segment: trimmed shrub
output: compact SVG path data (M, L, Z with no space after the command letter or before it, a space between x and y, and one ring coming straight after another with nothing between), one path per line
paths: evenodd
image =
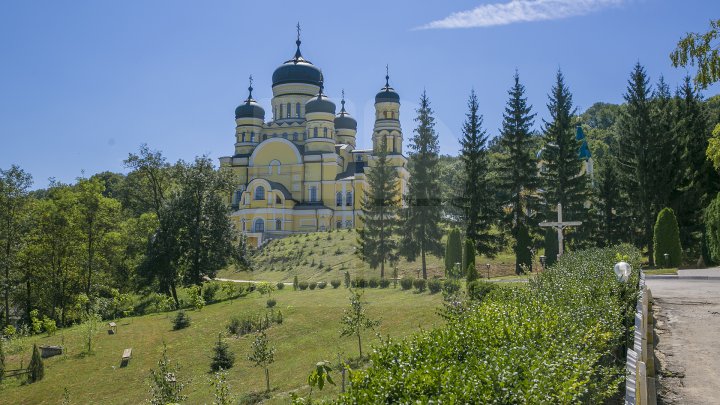
M218 340L214 348L214 354L212 358L211 367L212 371L226 370L232 368L234 364L235 356L230 350L229 345L222 340L222 334L218 334Z
M179 310L181 311L178 311L172 323L173 323L173 330L178 330L186 328L190 326L191 325L191 321L190 317L186 314L184 310Z
M28 382L33 383L42 380L44 376L44 365L39 349L35 343L33 346L33 351L31 359L28 370Z
M475 260L476 252L474 242L470 239L466 237L464 244L462 266L462 273L459 277L468 277L468 270L470 266L475 267ZM471 279L467 281L472 281Z
M495 289L498 285L482 280L475 280L467 284L467 291L469 298L478 301L482 301L488 293Z
M390 285L390 280L383 278L384 279L380 279L379 284L380 288L388 288Z
M267 327L263 319L256 315L245 315L241 317L232 317L227 326L228 331L233 335L242 336L255 331L263 329Z
M278 282L276 285L277 290L281 290L285 288L285 284L282 282Z
M202 294L203 298L205 302L210 303L215 301L216 295L220 287L219 283L213 282L208 282L203 285Z
M401 289L404 290L409 290L412 288L413 284L413 279L408 277L403 277L400 281Z
M442 287L443 291L448 294L454 294L458 292L460 290L461 286L459 281L455 280L445 280Z
M318 281L317 287L320 289L322 289L326 288L327 284L328 283L324 281L320 281L319 283Z
M272 298L271 298L267 300L266 303L267 308L271 308L275 307L276 303L276 300Z
M456 228L452 228L448 234L446 245L444 261L445 269L445 275L448 277L460 277L456 272L456 263L461 263L461 253L462 251L460 229Z
M341 284L342 283L338 280L334 279L333 281L332 279L330 283L333 288L334 289L338 289Z
M427 284L426 280L424 279L416 279L413 281L413 285L418 292L421 293L425 291Z
M548 227L545 231L544 240L544 254L546 258L545 261L545 269L553 265L557 262L557 255L559 254L558 245L557 231L553 228Z
M346 288L349 288L351 285L351 279L350 275L348 271L347 270L344 274L344 284Z
M427 285L429 290L431 294L434 294L440 292L442 288L442 283L440 280L436 279L432 279L428 281Z
M379 285L379 280L376 278L370 278L368 282L368 286L371 288L377 288Z
M310 282L309 286L310 290L315 290L315 289L317 286L317 282Z
M467 267L466 274L466 280L467 282L471 282L476 280L480 277L479 276L477 269L474 263L472 263Z
M368 284L368 282L366 279L362 278L356 278L356 279L352 281L352 287L357 288L367 288Z
M527 270L532 270L532 255L530 251L531 241L527 228L524 224L520 224L517 229L517 234L515 235L516 243L515 241L514 251L516 259L516 263L515 270L518 275L522 274Z
M678 225L674 212L671 208L664 208L659 213L654 228L654 237L653 241L655 266L677 267L680 265L682 257L682 250ZM666 260L664 256L667 252L669 258Z
M300 290L306 290L308 288L309 284L308 282L304 281L300 282L299 282L298 286Z

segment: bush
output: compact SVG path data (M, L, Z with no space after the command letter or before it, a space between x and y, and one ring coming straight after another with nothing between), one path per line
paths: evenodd
M350 275L348 271L347 270L344 274L344 284L346 288L349 288L351 285L351 279Z
M231 352L228 344L222 340L222 334L218 334L218 340L214 348L214 354L212 358L211 367L212 371L226 370L232 368L234 364L235 357L233 353Z
M33 383L42 380L44 376L44 364L38 348L35 343L33 346L33 351L31 359L28 370L28 382Z
M276 285L277 290L281 290L285 288L285 284L282 282L278 282Z
M197 310L201 310L205 306L205 302L204 298L200 295L200 288L195 285L188 289L188 293L191 305Z
M276 304L276 300L272 298L271 298L267 300L266 303L267 308L273 308Z
M545 269L553 265L557 262L557 255L559 254L558 245L558 241L557 232L554 228L548 227L545 231L544 240L545 258Z
M498 285L482 280L475 280L467 284L467 291L469 298L478 301L482 301L485 296L491 291L495 289Z
M414 279L407 277L403 277L400 281L401 289L404 290L409 290L412 288Z
M515 242L514 251L516 258L516 269L515 267L516 274L523 274L527 269L532 271L532 255L529 248L531 247L531 241L527 226L520 224L517 229L516 244Z
M383 278L384 279L380 279L379 284L380 288L388 288L390 285L390 280Z
M255 315L245 315L241 317L233 317L228 324L227 327L228 330L232 335L241 336L266 328L265 324L261 318Z
M425 279L416 279L413 281L413 285L418 292L421 293L425 291L427 283Z
M320 281L319 283L318 281L317 287L320 289L322 289L326 288L327 284L328 283L324 281Z
M331 280L330 285L335 289L340 288L338 287L342 284L341 283L340 281L335 279L336 280Z
M204 284L202 291L203 298L205 302L210 303L215 301L216 294L220 287L219 283L209 282Z
M655 266L677 267L680 265L682 252L678 224L674 212L671 208L664 208L659 213L654 228L654 237L653 241ZM664 256L667 252L669 258L666 260Z
M371 288L377 288L379 285L379 280L376 278L370 278L368 282L368 286Z
M299 284L297 275L295 275L293 281L293 290L297 291L299 288Z
M476 255L475 244L470 238L466 238L464 244L462 264L461 270L462 270L461 278L463 276L467 278L471 276L469 272L470 265L475 270L475 263ZM467 281L472 281L471 279Z
M48 318L47 316L43 316L43 328L47 334L49 336L53 336L57 330L56 320Z
M468 266L466 272L466 280L467 282L471 282L476 280L479 279L479 274L477 269L474 263Z
M453 294L457 293L460 289L461 287L460 283L456 280L445 280L443 283L443 291L448 294Z
M178 330L186 328L190 326L191 322L190 317L186 314L184 310L179 310L181 311L178 311L172 323L173 323L173 330Z
M357 288L367 288L368 284L368 282L366 279L362 278L356 278L356 279L352 281L352 287Z
M461 255L462 249L460 231L458 228L452 228L448 234L446 245L444 261L445 269L445 273L447 277L456 277L460 276L456 272L456 263L461 263Z
M308 288L309 284L308 282L304 281L300 282L299 282L298 286L300 290L306 290Z
M310 290L315 290L315 289L317 286L317 282L310 282L309 286Z
M431 294L434 294L440 292L442 288L442 283L440 280L436 279L432 279L428 281L427 285L429 290Z

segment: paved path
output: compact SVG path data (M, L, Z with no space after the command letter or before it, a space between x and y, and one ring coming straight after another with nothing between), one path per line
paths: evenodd
M720 404L720 396L717 389L720 384L720 268L700 270L680 270L678 276L669 277L657 276L648 276L647 283L652 291L656 321L657 344L655 353L659 361L658 404Z

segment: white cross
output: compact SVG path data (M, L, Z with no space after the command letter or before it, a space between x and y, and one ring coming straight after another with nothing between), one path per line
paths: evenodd
M578 226L583 223L580 221L569 221L563 222L562 215L562 205L558 202L557 208L558 218L557 222L543 222L539 223L539 226L544 227L553 227L557 229L558 235L558 257L563 254L563 230L565 227Z

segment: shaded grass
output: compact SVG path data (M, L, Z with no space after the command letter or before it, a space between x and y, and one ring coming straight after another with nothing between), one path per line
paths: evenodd
M170 360L179 364L178 378L189 383L184 393L188 395L187 403L212 403L212 393L209 383L212 348L219 332L225 332L227 323L233 316L248 312L264 313L267 298L255 292L247 297L206 306L202 311L188 311L192 321L191 327L172 332L171 320L175 312L119 319L117 335L108 335L104 327L96 336L95 353L83 356L84 338L78 327L66 329L51 337L40 336L21 339L14 343L22 351L8 356L8 368L13 369L29 362L31 344L66 344L68 354L45 360L45 379L34 384L24 385L14 378L3 382L0 403L17 404L55 404L61 401L64 388L68 389L72 403L99 403L138 404L148 398L147 378L151 368L156 368L165 341ZM339 320L344 309L349 306L349 291L342 287L336 290L329 287L325 290L305 291L280 290L272 293L284 315L284 324L272 326L267 332L271 342L276 348L275 363L270 366L272 397L267 403L288 403L290 391L307 394L306 379L315 363L321 360L337 361L338 355L346 358L357 356L356 339L339 337ZM365 295L370 316L382 321L376 333L395 337L404 336L422 328L427 329L442 323L436 312L442 299L440 294L415 294L390 288L386 289L368 289ZM261 369L255 368L246 360L253 338L252 334L240 338L225 337L236 358L235 366L227 372L232 394L237 396L260 392L264 389L264 376ZM127 367L120 369L120 358L124 348L133 348L133 357ZM368 332L364 337L363 346L368 348L379 338ZM340 388L331 386L313 397L335 395ZM339 373L335 377L339 385Z

